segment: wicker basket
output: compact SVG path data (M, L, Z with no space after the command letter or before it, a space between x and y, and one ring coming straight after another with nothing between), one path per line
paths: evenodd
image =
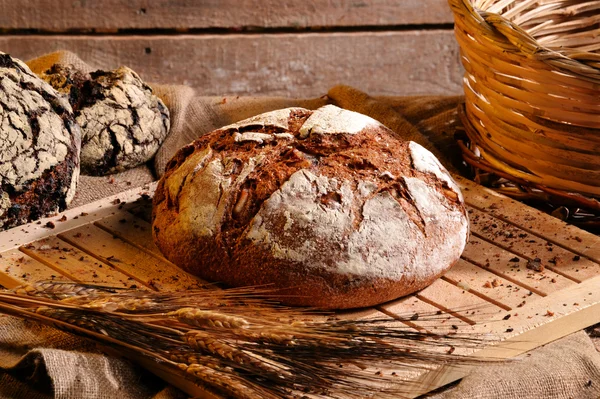
M600 1L540 0L449 0L455 19L455 32L466 72L464 77L465 105L463 121L470 144L463 146L466 161L473 166L516 184L519 188L514 196L538 196L567 204L582 206L600 213L600 93Z

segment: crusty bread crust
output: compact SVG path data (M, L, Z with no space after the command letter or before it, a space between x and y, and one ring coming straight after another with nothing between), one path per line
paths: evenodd
M30 70L22 61L0 52L0 231L64 210L74 197L80 169L80 160L79 156L81 141L80 130L74 119L73 113L68 101Z
M84 175L103 175L119 172L145 163L153 157L168 134L170 123L169 110L159 98L153 94L152 88L142 81L140 77L131 68L123 67L109 71L99 71L85 73L70 65L55 64L40 76L57 90L67 95L74 112L75 119L81 130L81 169Z
M336 309L370 306L394 299L425 287L455 263L461 255L468 238L468 220L459 188L434 156L416 143L398 141L389 130L371 118L329 105L314 111L296 108L267 113L207 134L178 152L168 165L154 197L153 236L159 248L168 259L199 277L233 286L261 285L274 288L284 304Z

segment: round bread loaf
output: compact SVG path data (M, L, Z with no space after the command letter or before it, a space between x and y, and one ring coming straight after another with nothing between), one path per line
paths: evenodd
M79 128L74 121L70 103L48 84L31 72L24 63L0 52L0 230L5 229L64 210L74 196L79 174L79 155L81 140Z
M70 65L54 65L40 76L59 91L68 95L75 114L76 120L82 130L81 168L83 173L90 175L103 175L122 171L143 164L152 158L168 134L170 123L169 112L166 106L140 78L134 71L124 66L112 71L97 71L86 74Z
M166 258L188 271L206 280L234 286L264 286L274 289L283 304L335 309L371 306L403 296L427 286L458 260L468 239L468 221L460 189L435 157L417 143L398 141L390 130L367 116L328 105L315 111L297 108L279 110L254 117L209 133L179 151L169 163L155 193L153 207L153 238Z

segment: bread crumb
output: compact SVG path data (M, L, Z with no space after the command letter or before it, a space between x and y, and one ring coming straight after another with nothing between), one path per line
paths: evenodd
M540 258L536 258L532 260L528 260L526 267L531 270L538 272L542 272L544 270L544 266L541 264L541 260Z

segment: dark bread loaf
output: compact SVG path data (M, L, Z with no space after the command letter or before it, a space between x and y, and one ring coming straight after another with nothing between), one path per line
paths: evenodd
M456 262L464 249L468 236L468 222L460 189L433 155L416 143L398 141L387 128L369 117L329 105L314 111L296 108L270 112L209 133L179 151L169 163L156 191L153 212L153 236L160 249L169 260L199 277L233 286L266 285L278 290L282 303L327 308L348 308L370 306L409 294L428 285Z
M55 88L68 96L75 113L76 120L82 131L81 166L83 174L94 175L102 175L118 172L141 165L152 158L168 134L170 123L169 111L165 105L141 79L134 71L124 66L112 71L97 71L86 74L70 65L60 65L56 64L40 75Z
M79 155L81 140L79 128L75 123L71 107L66 99L45 82L30 71L24 63L0 52L0 230L5 229L64 210L74 196L79 174Z
M89 91L89 89L83 87L92 79L90 75L76 68L72 65L54 64L52 67L40 74L40 77L52 86L56 90L61 93L67 95L74 112L77 113L80 107L84 97L83 95L84 91Z

